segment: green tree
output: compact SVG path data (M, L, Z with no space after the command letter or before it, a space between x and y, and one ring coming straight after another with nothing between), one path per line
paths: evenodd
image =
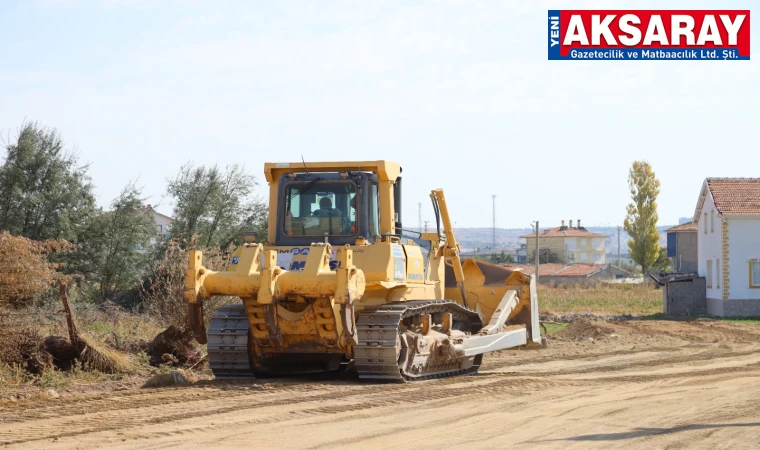
M566 262L558 254L552 251L548 248L540 248L539 251L540 258L539 261L540 264L550 263L561 264ZM535 264L536 253L534 249L533 251L528 257L528 264Z
M657 272L667 272L672 270L672 265L673 261L667 256L667 250L664 248L660 248L657 259L651 268Z
M502 250L500 254L493 253L489 258L488 261L494 264L503 264L514 263L514 260L511 254L507 254Z
M6 145L6 158L0 169L0 229L35 240L62 239L77 242L77 233L97 211L91 182L87 173L87 166L80 166L74 153L65 151L63 142L56 130L51 130L34 123L26 123L22 127L15 142Z
M154 220L150 213L144 208L140 190L130 182L111 203L111 211L102 214L92 220L83 236L80 252L82 259L81 265L96 289L98 297L103 300L107 299L115 300L120 293L136 287L149 269L152 257L151 252L151 240L158 238Z
M175 203L171 237L179 239L183 246L188 246L195 234L199 237L197 244L205 247L212 246L225 248L231 243L238 242L242 231L257 231L263 236L266 231L267 217L267 208L254 194L254 189L257 184L256 178L238 165L229 166L223 171L216 166L210 167L196 167L191 163L187 163L180 170L177 176L169 181L168 193Z
M631 238L628 242L629 252L632 259L641 266L642 273L646 273L658 259L660 252L659 241L660 237L657 227L658 217L656 200L660 192L660 183L654 173L650 164L644 161L635 161L629 172L628 183L632 201L627 207L627 214L624 224L624 228Z

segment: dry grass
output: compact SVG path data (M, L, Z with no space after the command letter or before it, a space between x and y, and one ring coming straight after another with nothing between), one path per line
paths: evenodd
M648 283L636 284L610 284L600 283L595 285L583 286L553 286L539 285L537 290L540 310L547 313L591 313L599 315L616 314L649 315L663 312L662 289L656 289Z
M48 255L73 249L70 243L63 241L35 241L19 236L13 236L4 230L0 235L0 280L0 304L20 305L28 302L49 290L60 280L66 277L56 270L61 266L48 261Z
M13 357L16 353L3 348L5 343L11 349L36 349L39 341L45 341L44 336L55 336L48 350L56 354L61 353L59 347L70 346L65 317L58 301L52 301L48 303L9 310L0 308L0 338L4 332L14 339L0 339L0 400L9 393L30 392L40 388L71 389L82 389L104 383L119 383L141 378L159 372L159 368L152 367L149 363L150 358L144 351L155 336L165 329L165 325L148 315L132 313L113 306L105 308L86 303L74 303L80 328L80 336L85 344L81 349L71 349L77 359L61 371L48 363L37 370L30 371L28 365L38 360L29 356L37 355L26 351L22 352L23 357ZM34 335L16 331L23 328L34 331ZM23 338L24 345L15 342ZM8 323L15 325L9 328Z
M90 370L95 370L104 373L112 374L130 372L132 369L132 363L127 355L118 351L114 350L105 344L91 337L84 335L79 336L81 349L79 358L84 366Z

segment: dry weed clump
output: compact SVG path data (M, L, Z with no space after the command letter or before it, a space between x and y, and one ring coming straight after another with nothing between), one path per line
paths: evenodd
M125 372L131 369L131 363L126 355L111 348L97 339L90 336L80 334L78 330L77 323L73 310L70 305L66 283L60 283L60 296L66 317L70 339L70 341L77 354L77 358L82 364L85 369L94 370L104 373L118 373Z
M9 367L19 367L31 374L40 374L45 370L53 367L53 357L46 350L43 337L39 333L32 325L25 323L14 323L8 320L7 316L0 312L0 363Z
M647 283L635 284L626 284L597 283L585 285L549 285L539 284L537 290L539 305L542 312L553 313L584 313L589 312L597 314L628 314L647 315L662 312L663 308L662 291Z
M128 372L132 370L132 363L127 355L113 349L101 342L85 335L80 335L78 345L75 346L79 353L78 358L81 362L84 368L109 374L122 373Z
M163 257L154 264L149 282L141 288L140 296L148 313L163 318L166 323L175 325L180 328L186 329L188 325L187 303L183 300L185 280L185 272L187 268L189 254L188 250L181 248L177 240L170 240L167 245ZM212 271L226 271L235 248L233 244L223 250L215 247L201 248L196 247L194 240L189 247L200 249L203 253L203 265ZM217 296L205 302L204 317L207 323L215 310L220 306L236 301L236 297Z
M36 241L26 238L12 235L4 230L0 235L0 299L0 304L18 305L35 297L51 289L57 282L66 276L56 271L61 265L48 261L48 255L73 249L73 245L65 241Z

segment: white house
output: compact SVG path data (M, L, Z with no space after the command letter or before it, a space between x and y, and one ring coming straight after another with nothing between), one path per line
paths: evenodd
M171 224L173 223L173 219L170 217L160 213L153 209L152 205L148 204L143 210L149 212L155 221L156 231L157 236L166 236L170 232ZM157 238L151 239L151 245L156 244Z
M703 184L693 219L698 225L697 236L698 274L706 278L707 313L721 316L760 316L760 178L707 178Z

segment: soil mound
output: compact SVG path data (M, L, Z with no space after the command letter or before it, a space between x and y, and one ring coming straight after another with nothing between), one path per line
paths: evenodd
M554 334L555 338L568 341L591 338L595 340L600 339L615 333L615 330L611 327L599 321L592 321L584 319L580 319L572 322L564 329Z
M147 380L145 384L141 388L155 388L173 386L183 386L188 384L186 377L181 373L177 371L171 371L170 373L157 375Z
M171 324L167 329L160 333L152 340L148 346L148 353L150 357L150 365L157 366L166 363L176 366L195 366L204 356L199 348L192 344L193 336L192 332L188 330L184 331Z

